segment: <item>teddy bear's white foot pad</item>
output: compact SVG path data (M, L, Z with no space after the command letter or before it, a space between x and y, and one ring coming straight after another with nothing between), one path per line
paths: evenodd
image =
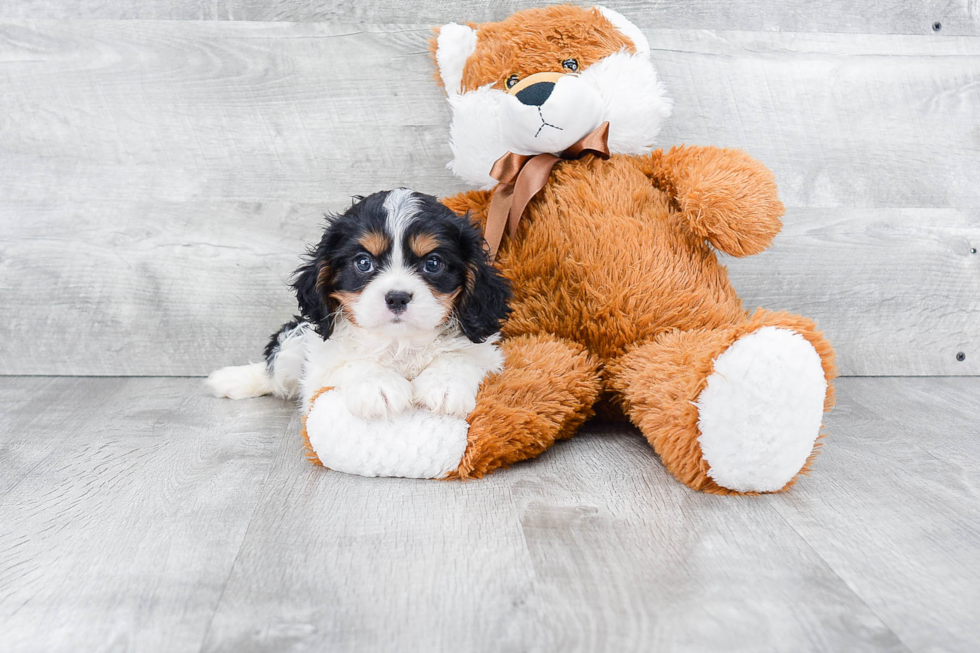
M441 478L458 468L467 444L468 423L462 419L419 409L413 409L393 416L386 420L365 420L350 413L341 394L336 391L328 391L317 398L307 417L306 428L311 446L324 467L341 472L373 477Z
M827 386L819 355L807 340L792 330L773 327L764 327L737 340L714 361L714 370L696 403L699 412L700 448L709 468L708 475L720 486L740 492L763 492L779 490L795 477L805 464L819 435Z

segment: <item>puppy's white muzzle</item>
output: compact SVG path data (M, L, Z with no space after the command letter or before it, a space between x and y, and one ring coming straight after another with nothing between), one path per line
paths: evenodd
M549 73L538 73L527 77L502 99L500 127L502 142L509 151L519 154L532 155L543 153L559 153L568 148L597 127L602 121L603 105L602 98L595 88L581 80L578 76Z

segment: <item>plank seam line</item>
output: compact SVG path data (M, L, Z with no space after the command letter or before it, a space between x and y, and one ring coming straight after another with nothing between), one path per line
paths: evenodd
M203 653L215 619L224 599L227 588L241 555L259 510L266 503L261 499L256 501L249 518L234 558L230 566L210 619L202 637L199 653ZM262 487L266 488L269 480L276 465L277 455L270 462L262 481ZM288 434L295 428L294 419L289 419L282 432L280 442L284 444L288 439ZM263 499L268 493L263 493ZM184 377L188 379L197 377Z
M843 583L856 599L868 609L879 621L902 645L907 652L912 653L914 652L896 631L892 627L876 610L869 605L861 594L831 565L829 561L816 550L805 536L796 529L793 524L788 521L779 508L777 503L772 503L768 505L779 518L801 541L825 566L829 571Z

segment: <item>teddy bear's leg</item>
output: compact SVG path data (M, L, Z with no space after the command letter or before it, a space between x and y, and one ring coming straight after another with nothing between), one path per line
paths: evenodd
M540 454L557 440L569 437L589 417L600 390L598 366L583 346L554 336L538 334L518 336L501 342L505 358L503 371L487 379L478 394L476 407L467 419L470 425L467 438L467 446L458 470L446 478L478 478L499 468Z
M665 466L679 480L697 490L718 494L773 492L789 488L801 472L806 472L817 451L823 412L833 405L834 354L831 346L809 320L796 316L759 310L742 324L716 329L670 332L636 347L610 366L612 388L620 394L628 415L659 454Z

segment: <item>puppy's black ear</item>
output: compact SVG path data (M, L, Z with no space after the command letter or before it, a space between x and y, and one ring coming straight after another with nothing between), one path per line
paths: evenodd
M464 333L471 342L479 343L500 330L502 321L506 319L511 310L508 305L511 295L510 287L507 281L489 262L489 256L482 234L469 221L468 217L461 218L467 222L462 231L460 241L463 255L465 259L465 272L464 285L457 303L457 318Z
M339 306L339 302L331 296L333 292L333 273L326 256L326 242L321 242L320 246L310 252L307 261L296 270L291 284L295 291L302 316L313 325L318 334L325 340L329 338L333 330L334 315Z

